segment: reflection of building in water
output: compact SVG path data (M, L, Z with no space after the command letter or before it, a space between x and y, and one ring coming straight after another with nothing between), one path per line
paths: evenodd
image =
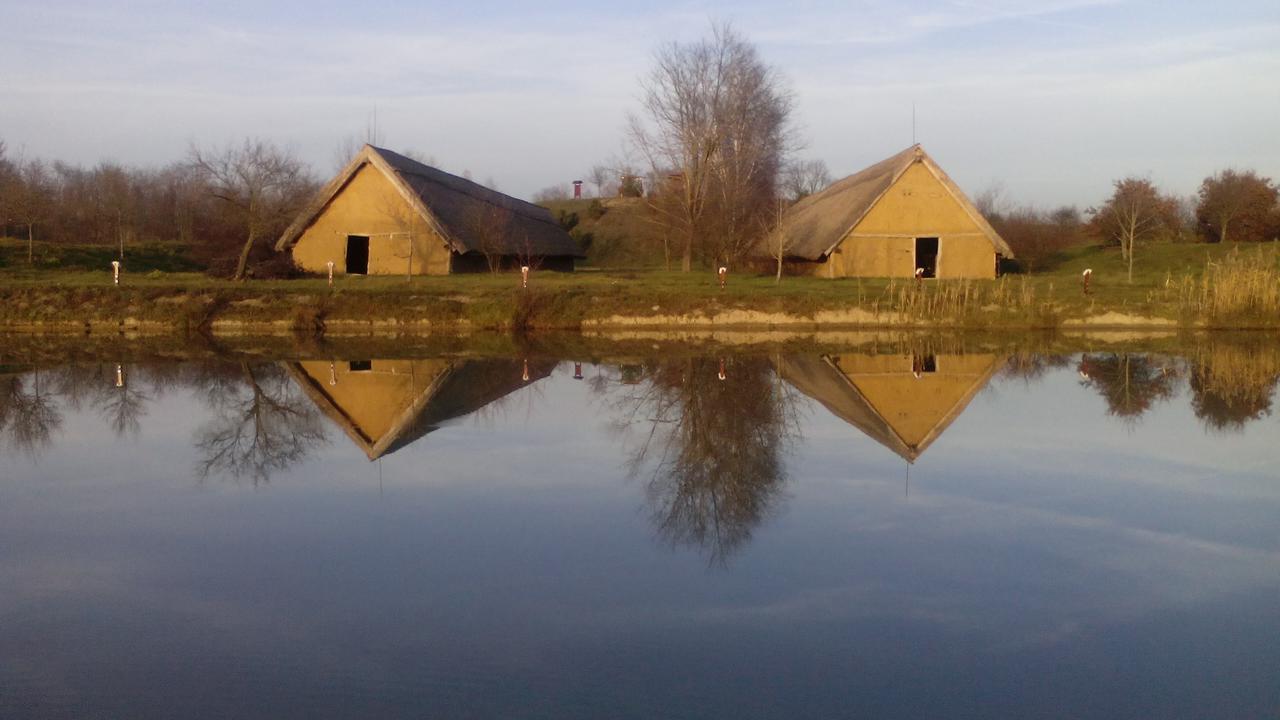
M552 361L528 361L489 359L452 360L446 359L399 360L305 361L289 363L286 367L294 380L314 403L333 421L373 460L398 450L436 429L445 422L474 412L549 374L556 364Z
M984 387L1004 360L992 354L962 355L912 355L908 354L870 355L845 354L829 356L785 355L780 362L779 372L794 387L822 404L831 412L910 462L914 462L966 408L972 398Z

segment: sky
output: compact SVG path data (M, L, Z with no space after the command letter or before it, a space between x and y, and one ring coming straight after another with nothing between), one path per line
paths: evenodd
M222 146L250 136L272 140L299 154L323 177L333 174L342 142L366 135L374 115L380 145L422 154L447 171L470 174L518 197L586 175L592 165L627 156L626 115L639 110L639 85L661 44L703 37L712 21L729 21L777 68L794 93L800 158L821 158L839 178L910 146L914 136L970 195L998 186L1005 204L1097 205L1120 176L1148 176L1169 193L1191 194L1205 176L1230 166L1280 176L1280 1L1051 0L708 2L653 0L618 5L559 2L330 2L157 2L116 0L0 2L0 136L14 153L87 165L104 160L154 167L183 158L191 144Z

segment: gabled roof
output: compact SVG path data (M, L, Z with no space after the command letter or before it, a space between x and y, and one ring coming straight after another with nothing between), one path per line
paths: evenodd
M920 146L916 144L886 159L832 184L825 189L799 201L786 212L780 231L788 235L788 256L815 261L823 259L836 248L898 179L915 163L921 163L936 177L993 244L997 252L1007 257L1014 257L1011 249L959 188Z
M451 420L471 414L530 384L549 376L556 365L555 361L528 361L528 380L524 380L522 364L518 361L498 359L464 359L446 365L416 396L403 398L403 404L386 432L377 437L368 436L323 384L306 371L299 362L284 363L285 369L302 391L328 417L372 460L391 454L439 428Z
M466 179L445 172L386 149L365 145L352 161L322 189L307 207L284 232L276 245L278 252L290 248L363 166L371 166L379 170L423 219L458 253L485 251L478 234L480 225L501 229L493 240L502 254L528 254L546 256L583 256L575 241L558 224L547 209L501 193Z
M828 356L793 355L780 358L780 373L785 380L799 391L820 403L836 416L854 426L871 438L913 464L966 408L974 396L987 384L999 365L994 358L984 371L975 377L972 383L942 415L926 419L928 431L918 438L910 437L877 407L848 375Z

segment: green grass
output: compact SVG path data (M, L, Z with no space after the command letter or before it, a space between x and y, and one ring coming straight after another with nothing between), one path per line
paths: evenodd
M993 281L903 281L785 277L778 285L770 275L732 273L724 290L708 269L687 274L657 270L586 270L573 273L533 272L529 292L520 290L518 273L405 278L401 276L340 276L332 289L324 278L231 282L192 272L136 271L127 257L122 288L112 287L108 261L101 270L40 270L21 265L0 268L0 323L111 321L126 318L152 320L186 329L207 325L211 319L287 322L304 332L330 321L380 319L425 320L447 326L464 322L473 328L518 329L575 329L585 320L613 316L704 315L736 309L810 317L818 311L857 308L883 314L886 324L905 321L957 327L1052 327L1066 320L1112 312L1233 327L1277 326L1280 318L1202 313L1200 284L1207 260L1220 264L1233 248L1204 245L1167 245L1140 248L1133 283L1127 283L1118 250L1093 247L1074 249L1049 273L1029 276L1009 276ZM1242 246L1245 261L1280 267L1280 254L1275 246ZM1091 295L1082 293L1078 272L1087 266L1094 269Z
M119 248L99 245L67 245L36 242L33 247L32 262L28 262L28 248L25 240L10 238L0 238L0 268L7 273L21 274L35 272L95 271L110 270L112 260L119 259ZM200 270L199 264L190 257L190 247L179 243L146 243L125 246L125 264L133 272L194 272Z

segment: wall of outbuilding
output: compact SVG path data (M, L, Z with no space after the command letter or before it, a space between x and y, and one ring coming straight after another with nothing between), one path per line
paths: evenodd
M434 232L382 172L367 164L360 168L299 237L292 250L293 261L303 270L320 273L327 272L327 262L334 261L336 274L345 272L347 235L364 235L370 238L368 274L446 274L450 272L450 252L442 238Z

